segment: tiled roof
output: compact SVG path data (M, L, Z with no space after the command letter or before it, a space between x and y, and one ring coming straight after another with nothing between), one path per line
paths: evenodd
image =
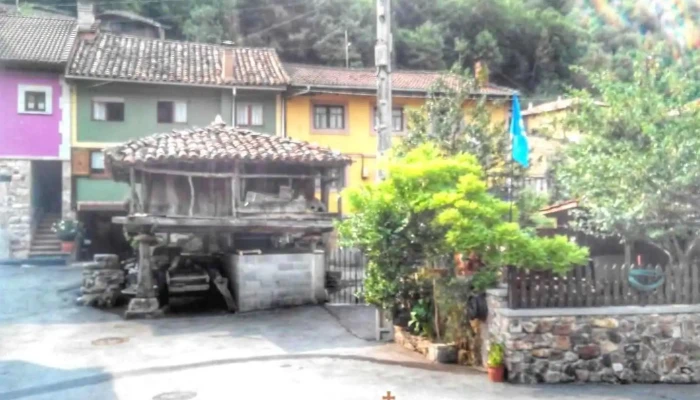
M69 63L67 76L90 78L124 80L143 82L201 85L210 85L283 86L288 84L289 79L283 68L275 50L267 48L248 48L228 47L210 44L115 35L103 33L92 39L81 40L73 57Z
M25 17L17 15L0 15L0 60L11 61L24 61L57 64L61 64L66 62L77 31L76 19L66 18L32 17Z
M569 108L579 103L578 99L570 98L565 99L558 99L554 101L543 103L536 106L529 107L521 111L523 116L533 115L550 112L557 111ZM603 106L606 104L598 101L594 101L593 104Z
M285 68L290 76L292 85L297 86L325 87L338 89L363 90L376 90L376 71L372 69L345 68L285 63ZM438 71L421 71L399 70L392 72L392 90L402 91L428 92L435 83L441 78L449 80L455 78L444 72ZM517 93L512 89L492 84L489 84L479 89L479 94L499 96L509 96Z
M185 161L190 162L244 160L255 162L273 162L330 165L343 165L351 162L350 158L330 149L305 142L228 126L218 120L206 127L155 134L139 139L131 140L119 146L108 149L105 152L108 164L123 167L135 165L160 164L175 161Z

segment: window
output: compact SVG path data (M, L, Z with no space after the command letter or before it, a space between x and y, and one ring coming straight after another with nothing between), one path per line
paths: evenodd
M158 101L157 106L157 119L158 123L187 123L187 103L184 101Z
M345 129L345 107L341 105L329 106L331 105L314 105L314 129L325 130L341 130Z
M90 154L90 171L93 173L103 173L105 169L104 164L104 153L101 151L92 151Z
M109 98L102 98L100 99L93 99L93 119L99 121L124 121L125 115L125 107L123 99Z
M237 114L236 121L237 125L244 126L263 126L263 105L259 103L239 103L237 106Z
M404 115L403 108L392 108L392 132L404 132ZM377 106L374 109L374 129L376 132L376 128L379 123Z
M42 92L26 91L25 94L25 111L46 112L46 92Z
M18 85L18 113L33 114L52 114L52 89L50 86L28 85Z

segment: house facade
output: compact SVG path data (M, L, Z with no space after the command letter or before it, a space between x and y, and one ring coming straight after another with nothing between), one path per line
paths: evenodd
M374 181L376 174L376 159L377 137L375 129L376 89L376 73L374 69L350 69L312 65L284 64L292 82L286 98L285 127L289 137L328 146L353 158L353 163L331 189L331 211L336 212L343 203L338 201L342 187L353 187ZM420 109L425 103L431 88L445 73L422 71L394 71L392 75L393 109L392 122L393 128L392 141L396 144L407 131L407 116L410 111ZM516 92L510 89L487 83L481 86L475 96L485 95L492 101L489 105L493 122L505 126L510 113L510 103L508 99ZM475 103L468 103L464 105L465 115Z
M70 213L71 186L70 181L70 128L71 106L69 88L62 75L76 34L76 21L70 18L26 17L15 15L1 15L0 20L0 103L0 148L0 258L24 258L33 254L39 255L59 251L55 238L46 235L51 223Z
M273 49L243 48L141 37L123 36L100 32L79 38L65 75L72 87L71 94L73 105L71 136L74 195L74 206L91 236L102 239L92 244L96 251L112 243L119 234L110 223L111 217L126 211L127 185L113 181L105 172L102 149L154 133L206 126L219 115L228 124L270 134L281 134L282 95L290 81Z

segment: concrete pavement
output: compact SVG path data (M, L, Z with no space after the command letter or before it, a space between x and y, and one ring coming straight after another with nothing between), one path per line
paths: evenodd
M363 317L349 308L331 308L332 314L322 307L307 307L238 315L211 313L204 315L185 314L157 320L125 321L116 313L75 306L73 302L79 286L80 270L67 267L17 268L0 266L0 399L156 399L160 400L237 398L246 399L379 399L389 391L398 399L512 399L681 400L700 399L700 388L693 386L574 386L517 386L489 383L484 375L462 367L430 365L420 356L392 344L380 344L363 339L371 335L371 327L362 326Z

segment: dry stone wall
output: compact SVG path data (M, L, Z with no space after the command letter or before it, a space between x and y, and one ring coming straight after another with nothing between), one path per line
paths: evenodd
M506 349L506 365L509 381L513 383L555 383L578 382L636 383L700 383L700 306L605 307L597 308L513 310L504 307L503 292L493 292L489 295L489 339L504 342Z

